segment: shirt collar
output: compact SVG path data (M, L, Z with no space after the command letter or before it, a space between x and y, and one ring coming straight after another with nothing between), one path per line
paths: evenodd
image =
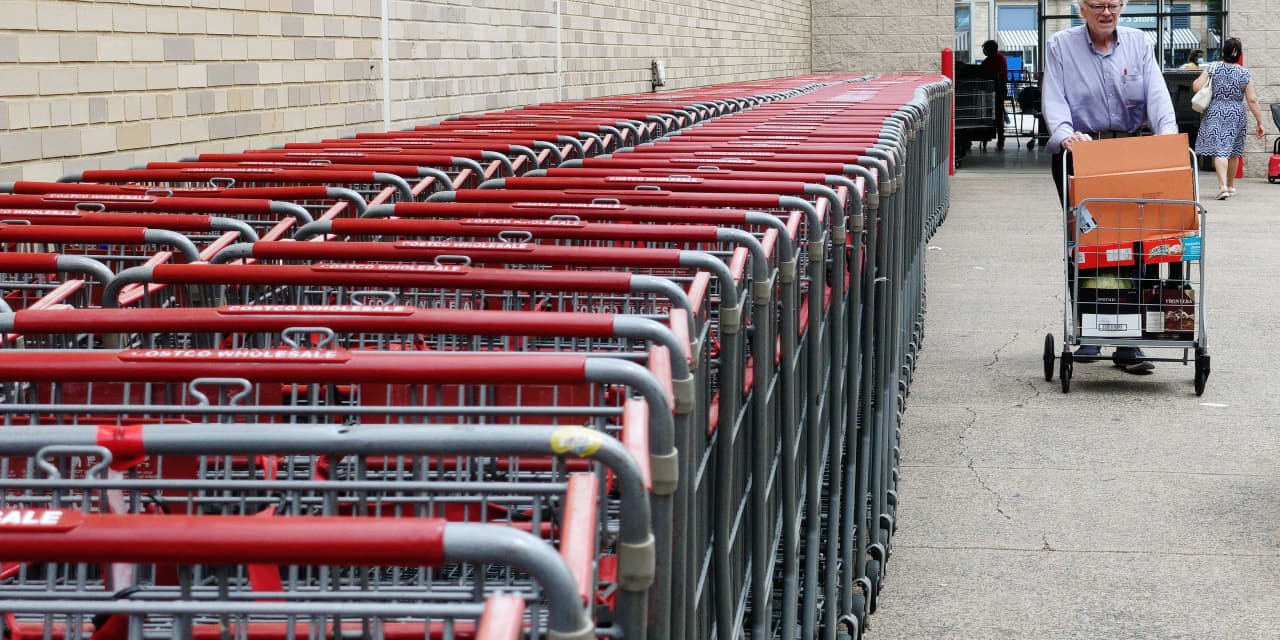
M1093 54L1103 57L1107 57L1115 53L1119 45L1120 31L1119 24L1116 29L1113 33L1114 36L1112 48L1106 53L1099 52L1094 45L1087 23L1082 26L1081 30L1082 36Z

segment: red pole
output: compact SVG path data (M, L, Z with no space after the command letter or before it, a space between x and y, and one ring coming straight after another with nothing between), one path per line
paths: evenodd
M941 58L942 74L951 80L954 86L955 77L954 74L954 51L950 48L944 48L941 53ZM955 171L955 165L954 161L955 155L954 148L955 144L954 135L954 96L950 121L950 145L948 158L949 162L949 175L954 175Z
M1243 154L1239 160L1237 165L1237 169L1235 177L1237 179L1244 179L1244 159ZM1238 63L1243 66L1244 64L1244 56L1242 51ZM1246 119L1246 126L1247 124L1247 117Z

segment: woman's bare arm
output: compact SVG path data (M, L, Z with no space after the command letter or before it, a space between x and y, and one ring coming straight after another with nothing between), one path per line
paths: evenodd
M1208 77L1208 73L1207 69L1202 70L1198 77L1193 82L1192 88L1193 92L1198 92L1204 85L1207 81Z
M1253 82L1249 82L1246 86L1244 92L1245 101L1250 111L1253 115L1257 123L1256 134L1260 139L1265 136L1265 132L1261 110L1256 95L1256 93Z

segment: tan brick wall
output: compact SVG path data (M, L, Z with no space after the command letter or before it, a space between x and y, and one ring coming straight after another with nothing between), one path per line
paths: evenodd
M1280 103L1280 0L1231 0L1228 21L1228 35L1240 38L1244 49L1245 65L1252 71L1253 81L1263 115L1263 123L1267 133L1265 142L1259 141L1253 136L1254 126L1252 116L1248 116L1245 156L1246 176L1257 178L1265 176L1271 151L1277 137L1277 129L1270 112L1270 105Z
M556 100L560 81L565 99L650 91L651 60L663 59L667 72L667 89L809 73L810 39L809 0L727 0L691 2L640 0L623 5L609 0L563 0L559 9L563 80L556 75L556 0L513 0L495 3L446 3L393 1L391 13L393 120L397 126L461 112L488 110Z
M175 159L198 152L230 150L276 143L290 139L327 137L379 119L378 66L371 66L377 46L380 0L151 0L147 2L97 2L62 0L8 0L0 4L0 102L0 179L52 179L70 171L120 167L151 160Z
M867 0L813 0L813 72L937 73L940 69L940 53L943 48L953 46L954 20L954 2L950 0L898 0L891 2ZM974 42L975 49L982 41Z
M200 152L231 151L383 128L381 0L144 0L101 2L74 0L0 0L0 173L0 181L54 179L68 172L174 159ZM669 89L806 73L810 70L810 0L703 0L696 2L632 1L622 7L608 0L561 2L562 75L556 75L556 0L389 0L392 126L403 127L452 115L555 100L560 81L565 99L649 90L650 60L666 61Z

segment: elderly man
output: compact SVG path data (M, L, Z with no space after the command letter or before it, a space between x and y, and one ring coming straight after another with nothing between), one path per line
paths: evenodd
M1048 148L1053 154L1052 172L1061 202L1066 198L1062 175L1065 150L1070 150L1076 142L1136 135L1146 123L1158 135L1178 133L1174 111L1157 59L1143 32L1117 24L1125 3L1121 0L1076 0L1085 24L1056 33L1047 42L1042 98L1042 109L1050 134ZM1140 361L1142 352L1134 348L1119 348L1113 357L1116 364L1133 373L1147 373L1154 367L1150 362ZM1097 346L1082 346L1076 353L1078 360L1087 361L1101 355ZM1069 158L1066 171L1073 172Z

